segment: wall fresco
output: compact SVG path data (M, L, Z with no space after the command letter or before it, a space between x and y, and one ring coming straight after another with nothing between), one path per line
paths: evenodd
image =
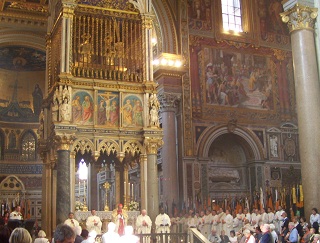
M268 57L225 50L221 50L212 48L203 48L203 66L199 67L200 80L203 82L205 103L213 105L248 108L251 109L270 110L274 109L273 94L273 87L272 68Z

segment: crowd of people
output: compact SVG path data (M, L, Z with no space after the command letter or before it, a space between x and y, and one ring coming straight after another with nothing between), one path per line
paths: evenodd
M232 214L229 209L225 210L221 208L214 210L209 209L198 212L191 210L184 215L171 217L161 209L153 224L146 210L141 210L141 214L137 218L135 224L135 229L128 224L128 215L120 203L117 208L113 212L113 219L108 225L107 232L103 232L101 219L97 216L95 209L91 210L91 215L87 218L85 226L81 227L78 221L74 217L74 213L70 212L67 218L63 224L57 226L52 239L46 239L46 233L41 229L37 234L37 238L33 239L27 230L19 227L12 230L7 226L4 217L0 221L0 242L7 243L82 243L95 243L97 235L101 235L101 239L102 243L118 242L139 242L139 238L134 233L138 235L142 234L159 233L185 233L192 228L196 229L212 243L319 243L320 238L319 231L320 216L317 209L313 207L309 222L303 217L293 215L289 215L279 206L278 210L274 212L269 207L266 212L265 209L253 209L251 214L246 207L243 211L240 209ZM19 215L19 207L9 215L14 219ZM150 242L150 238L145 238L144 242Z
M309 222L307 222L306 218L295 215L292 213L288 216L286 211L279 206L277 211L272 211L271 208L263 209L253 209L251 213L247 209L235 211L225 210L221 208L217 210L208 210L197 212L190 210L187 214L176 217L171 217L171 232L187 232L189 228L197 228L210 242L219 243L286 243L319 243L319 229L320 217L316 208L313 207Z

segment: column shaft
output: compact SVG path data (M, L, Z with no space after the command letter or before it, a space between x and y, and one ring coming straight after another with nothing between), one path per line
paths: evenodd
M159 214L159 197L158 180L157 159L157 155L155 154L148 154L147 157L147 172L148 176L147 191L147 210L148 214L153 222L158 214Z
M177 165L176 137L176 124L175 111L171 109L167 109L162 112L162 127L164 128L163 132L164 134L163 139L164 143L161 155L162 155L163 185L164 190L163 193L163 198L164 202L168 202L169 213L171 213L172 207L172 202L177 203L179 194L178 188Z
M70 199L71 195L70 178L70 151L68 150L58 150L57 153L58 157L57 168L57 206L56 210L57 224L63 223L67 217L70 210L71 205L71 201Z
M305 210L305 214L310 214L312 208L316 206L320 200L320 192L318 189L320 186L320 181L316 179L320 173L320 167L318 166L320 155L320 151L318 147L320 143L320 131L318 127L320 123L320 89L318 75L314 35L312 30L302 29L291 32L291 36L294 68L295 85L298 120L300 153L301 161L302 183L304 192Z
M283 3L285 12L280 14L283 22L287 23L291 34L294 73L296 98L296 105L298 118L299 140L299 145L301 164L302 181L304 200L304 209L306 218L309 218L312 208L316 206L320 199L320 191L318 190L320 183L317 179L320 173L319 161L320 155L320 151L318 147L320 140L320 130L317 128L320 121L320 87L318 78L318 74L314 35L314 24L318 10L309 6L304 4L310 4L310 2L304 1L299 1L289 0Z

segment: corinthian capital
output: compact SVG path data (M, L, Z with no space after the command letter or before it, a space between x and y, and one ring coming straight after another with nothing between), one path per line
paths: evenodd
M162 111L171 110L175 111L179 102L181 98L181 94L175 93L168 93L164 92L159 94L158 93L158 97L160 104L160 106Z
M316 20L318 10L317 8L313 8L299 4L296 4L294 7L280 14L284 23L287 23L290 32L294 31L295 30L305 29L314 30L315 18Z
M57 135L54 137L56 148L57 146L57 150L70 150L70 145L72 145L75 139L75 136L72 134L65 134L61 135Z
M154 138L146 137L144 141L144 144L146 149L146 153L149 154L157 154L158 149L163 146L163 142L162 138L156 137Z

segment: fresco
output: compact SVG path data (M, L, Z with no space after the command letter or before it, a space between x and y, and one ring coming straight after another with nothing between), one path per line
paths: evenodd
M188 10L189 22L189 26L191 29L204 30L211 30L212 28L212 18L211 5L213 1L207 0L195 0L190 2Z
M72 120L74 124L85 125L89 125L93 124L94 116L94 107L93 102L92 95L85 91L78 91L74 93L72 101Z
M102 91L98 90L98 109L97 124L99 125L103 125L113 127L118 127L119 125L119 94L114 92Z
M0 92L1 96L0 101L0 120L12 122L38 122L42 104L44 87L46 60L45 53L34 49L21 46L0 47Z
M212 105L248 108L252 109L269 110L274 109L273 96L273 84L271 63L268 57L222 50L210 48L204 48L202 64L199 71L200 75L200 79L203 83L204 95L206 103Z
M122 106L121 110L122 110L123 127L134 127L143 126L143 105L141 99L142 98L135 95L127 95L123 100Z
M286 24L282 22L281 18L280 13L284 12L283 7L281 0L258 0L258 15L260 19L260 35L262 40L272 43L281 44L289 44L289 30Z

